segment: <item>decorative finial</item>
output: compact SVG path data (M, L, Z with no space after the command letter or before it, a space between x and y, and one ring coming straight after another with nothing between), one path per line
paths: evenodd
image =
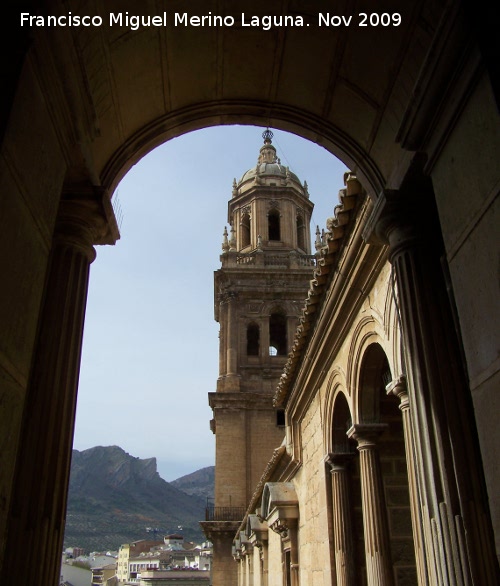
M232 190L232 195L235 196L236 196L238 191L237 186L236 178L233 179Z
M321 247L322 245L321 237L321 235L318 224L316 227L316 233L315 247L318 252Z
M231 224L230 230L229 249L230 252L232 252L236 251L236 244L235 231L233 226Z
M223 239L222 248L223 252L227 252L229 250L229 246L228 237L227 227L225 227L224 230L223 235Z
M269 163L273 164L277 162L276 149L272 144L273 132L268 128L261 134L264 139L264 143L261 147L259 152L259 156L257 164L257 175L262 171L266 169L260 169L260 165Z
M264 140L264 144L270 144L272 143L273 133L268 127L262 134L262 136Z

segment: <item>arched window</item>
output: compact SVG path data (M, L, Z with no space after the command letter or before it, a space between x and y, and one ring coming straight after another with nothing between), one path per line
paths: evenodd
M244 248L250 245L251 241L250 220L250 216L248 213L244 213L242 217L240 226L241 228L241 248Z
M287 353L287 329L286 316L280 312L275 312L270 315L269 330L270 339L269 342L269 354L272 355L285 356Z
M270 241L281 241L280 224L280 214L278 210L274 209L269 212L268 217L268 233Z
M297 239L297 247L304 251L306 250L305 239L305 228L303 215L299 214L296 219Z
M259 326L254 323L250 323L247 328L247 356L259 356L260 333Z

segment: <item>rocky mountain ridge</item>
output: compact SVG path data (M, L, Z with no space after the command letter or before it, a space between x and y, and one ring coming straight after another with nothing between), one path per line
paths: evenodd
M208 471L202 472L203 488L196 488L196 472L171 483L167 482L160 477L157 470L156 458L140 459L132 456L117 446L99 446L83 451L73 450L72 458L64 545L84 547L87 551L117 549L121 544L149 537L151 529L158 529L158 534L178 532L180 527L186 540L201 541L205 539L199 526L199 521L204 519L206 498L202 491L210 491L207 485ZM191 493L184 491L181 486L190 482ZM195 476L187 481L182 479ZM173 484L180 481L179 487Z
M213 466L203 468L192 473L181 477L169 483L189 495L194 495L205 499L209 498L213 498L214 493L215 473L215 467Z

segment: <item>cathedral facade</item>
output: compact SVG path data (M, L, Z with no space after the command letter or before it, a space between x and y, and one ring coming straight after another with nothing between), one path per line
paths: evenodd
M419 406L410 405L409 360L402 337L402 320L397 282L389 260L389 247L366 238L372 206L354 173L346 173L334 216L327 221L327 230L317 242L317 263L284 372L273 396L274 407L285 411L285 439L275 449L253 493L246 514L235 535L233 554L238 564L239 584L259 586L311 584L378 585L437 584L441 549L446 546L431 529L434 522L424 501L432 499L420 474L419 459L428 456L419 441L411 414ZM457 548L464 535L453 534L446 543Z

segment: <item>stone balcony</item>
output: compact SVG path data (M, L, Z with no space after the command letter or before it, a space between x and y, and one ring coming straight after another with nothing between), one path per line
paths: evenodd
M227 252L221 255L221 260L223 268L234 267L242 268L246 266L253 268L260 266L265 267L271 267L283 269L290 269L306 267L314 268L316 265L316 255L311 255L301 254L293 250L284 252L266 252L261 250L257 250L249 253L231 252Z

